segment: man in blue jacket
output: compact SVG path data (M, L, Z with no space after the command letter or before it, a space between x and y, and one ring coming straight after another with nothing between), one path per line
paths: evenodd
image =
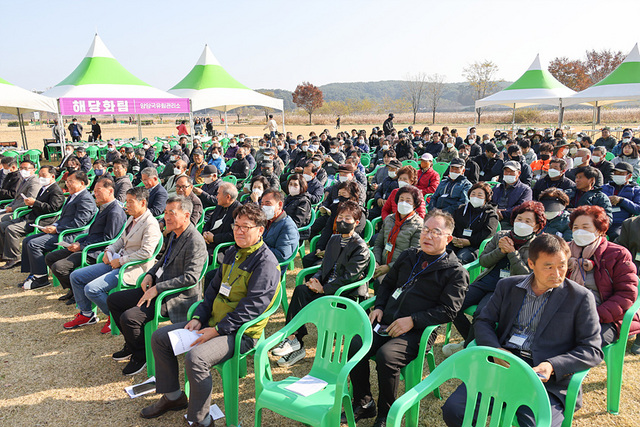
M42 228L40 233L28 237L23 240L21 268L21 272L30 274L21 286L25 289L35 289L49 285L45 260L45 253L58 248L57 244L60 232L67 230L82 227L88 224L94 216L97 208L94 199L87 190L88 180L86 173L79 171L75 171L68 176L66 185L70 195L62 210L58 220L51 225ZM78 233L66 234L65 239L66 243L72 243Z
M429 204L428 209L430 211L436 208L440 209L448 213L452 214L460 205L468 202L468 191L472 185L470 181L464 176L465 168L465 161L459 158L455 158L450 162L449 175L443 178L432 197Z
M147 167L141 171L141 178L145 187L149 192L149 198L148 207L154 217L161 215L165 210L168 194L164 187L159 182L159 178L157 170L155 168Z
M613 221L607 233L611 241L615 240L619 236L623 221L630 217L640 214L640 186L631 180L633 168L629 163L623 162L619 162L612 171L612 181L602 187L602 192L609 197L612 207Z
M288 259L293 254L296 249L300 239L298 230L296 225L283 209L284 198L281 192L275 189L271 188L263 193L261 200L261 207L267 219L267 224L263 236L263 240L275 255L279 263L281 263Z
M519 180L521 172L521 163L511 160L504 163L502 182L494 188L492 202L498 206L498 216L501 223L502 229L507 229L511 228L510 221L512 210L526 201L532 200L532 189Z

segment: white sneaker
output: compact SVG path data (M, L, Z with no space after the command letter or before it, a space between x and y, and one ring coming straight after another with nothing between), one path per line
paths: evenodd
M287 338L272 350L272 356L285 356L291 353L300 349L301 345L299 341L295 338L291 339Z
M445 357L448 357L457 352L464 349L464 343L462 342L460 343L451 343L446 345L442 347L442 352Z
M278 365L284 367L289 367L293 365L306 357L306 351L304 347L302 347L290 353L285 356L281 357L277 362Z

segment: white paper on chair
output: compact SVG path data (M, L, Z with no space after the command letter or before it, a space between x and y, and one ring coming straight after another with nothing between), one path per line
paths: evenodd
M63 241L61 242L57 242L56 244L65 248L69 247L70 245L71 247L71 243L68 243Z
M41 230L43 230L45 227L39 225L33 224L28 224L31 226L35 228L37 228Z
M294 383L284 388L290 391L305 397L307 397L324 389L328 384L327 382L318 378L308 375L307 375L302 378Z
M183 328L181 329L176 329L169 332L168 334L174 353L176 356L189 351L192 347L191 348L192 343L196 341L201 335L194 331L191 331Z
M125 387L125 390L130 397L131 398L135 398L155 391L155 376L153 376L148 379L142 383L131 386ZM149 386L145 385L149 384ZM133 390L136 389L136 391Z
M212 418L214 421L220 419L224 417L224 414L218 406L217 404L213 404L210 408L210 409L209 413ZM188 420L188 424L191 425L194 423ZM187 414L185 414L184 416L186 420L187 418Z
M6 211L6 209L0 209L0 214L4 214Z
M121 256L117 253L112 253L109 251L105 251L104 254L109 262L110 262L115 259L119 259L120 257Z

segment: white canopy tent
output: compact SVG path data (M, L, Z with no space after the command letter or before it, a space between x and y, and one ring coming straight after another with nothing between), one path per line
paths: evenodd
M501 91L479 100L475 102L476 109L486 106L495 105L504 105L513 108L513 124L515 124L515 109L518 108L541 104L558 106L560 108L559 117L559 125L561 125L564 106L563 99L576 93L561 83L546 69L542 69L539 56L539 53L529 68L522 76L509 86Z
M283 100L271 97L252 90L235 79L226 71L215 57L209 47L206 45L197 63L187 75L177 84L167 92L177 96L191 99L192 112L209 108L225 112L225 132L228 132L227 112L238 107L249 106L262 106L282 111L282 123L284 131L284 115Z
M640 100L640 54L637 42L623 62L613 71L606 77L594 85L563 100L564 105L568 106L582 103L591 104L594 108L594 127L595 125L595 118L597 109L602 106L627 101L636 101Z
M18 116L23 147L24 149L28 149L28 143L24 124L22 114L25 113L40 111L58 113L56 100L52 98L34 93L16 86L1 78L0 79L0 113L5 113Z
M54 87L46 91L44 95L54 98L89 98L134 99L173 100L179 98L173 95L149 85L132 74L118 62L106 46L97 33L85 57L72 73ZM140 115L137 116L139 140L143 137L140 125ZM62 116L59 121L62 123Z

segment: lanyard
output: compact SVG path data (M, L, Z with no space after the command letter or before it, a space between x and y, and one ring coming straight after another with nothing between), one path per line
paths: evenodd
M482 217L484 212L482 212L475 217L476 218L471 219L472 211L471 209L470 211L470 216L469 214L470 220L470 224L469 222L468 228L470 228L473 223L477 220Z
M534 314L527 325L522 328L522 332L524 332L529 329L529 328L533 322L544 306L545 306L551 295L551 293L549 293L543 302ZM520 318L520 314L526 300L526 295L523 300L516 319L516 322L519 328L521 325L519 319Z
M176 238L172 239L166 254L163 261L163 270L167 263L167 260L170 254L172 249L172 245L175 239Z
M417 273L415 275L413 274L415 269L420 263L422 257L422 253L421 252L417 262L415 263L409 276L409 278L401 288L404 291L409 284L413 282L416 278L418 276L426 270L433 264L437 262L443 258L446 254L446 252L445 252L435 260L430 263L427 264L427 266Z
M583 283L587 282L586 281L586 273L583 266L584 258L583 259L582 256L578 259L578 268L580 273L582 277Z

